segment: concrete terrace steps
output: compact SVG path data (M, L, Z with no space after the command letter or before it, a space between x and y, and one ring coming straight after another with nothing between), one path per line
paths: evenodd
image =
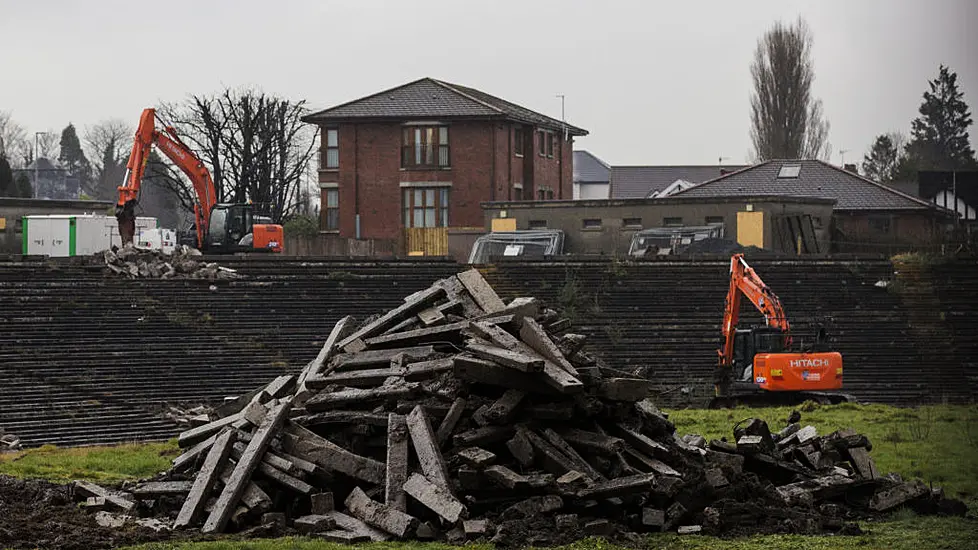
M50 262L0 264L0 362L19 382L0 398L16 396L38 412L35 419L26 419L24 407L0 408L0 424L29 421L25 444L83 444L87 441L166 438L167 427L153 424L163 403L218 402L223 396L240 394L283 372L293 372L312 359L335 321L349 313L361 319L399 305L404 297L464 268L449 262L357 262L346 260L267 258L222 258L218 261L247 275L249 279L214 283L190 280L140 281L104 277L101 268ZM575 330L590 335L589 348L618 368L645 368L661 393L661 405L701 404L710 396L729 261L617 263L606 260L508 263L482 268L487 278L505 298L529 295L575 311ZM815 322L824 319L846 361L846 390L868 400L902 404L939 400L968 401L975 395L951 369L928 363L932 355L915 340L908 324L909 306L895 294L873 284L893 276L893 266L884 261L755 261L751 264L783 300L798 338L811 334ZM952 310L962 330L972 325L978 308L978 285L959 290L963 271L947 274L956 299L966 300ZM130 424L107 423L100 433L92 400L103 402L105 416ZM75 402L82 417L74 421L63 409ZM941 365L955 359L957 350L941 350ZM745 308L744 323L759 323L760 317ZM55 398L44 400L44 391L27 390L37 383Z

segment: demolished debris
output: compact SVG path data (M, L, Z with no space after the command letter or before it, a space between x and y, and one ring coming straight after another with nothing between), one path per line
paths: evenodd
M182 245L171 254L166 254L159 250L138 248L134 246L127 246L123 248L114 247L95 256L96 261L104 262L107 273L133 278L154 279L180 279L227 280L243 278L235 270L221 266L213 262L205 262L200 259L201 252L186 245Z
M816 428L796 423L774 433L762 420L750 419L733 429L734 443L676 434L674 424L648 400L648 381L611 368L583 350L583 336L566 332L570 324L532 298L504 302L474 269L407 297L400 306L359 326L344 317L329 336L321 354L298 375L279 377L247 399L230 401L218 410L224 416L186 430L177 441L184 450L170 471L122 496L88 487L81 496L97 496L121 509L138 500L138 512L212 533L283 523L304 534L345 542L397 539L462 541L480 539L503 545L562 544L583 536L658 531L693 533L841 531L852 519L892 509L909 502L942 500L942 493L880 475L868 453L870 442L849 429L819 437Z

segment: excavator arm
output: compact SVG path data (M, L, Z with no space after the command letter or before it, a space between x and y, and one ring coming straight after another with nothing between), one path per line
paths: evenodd
M735 254L731 257L730 270L729 289L726 297L722 331L723 344L719 352L720 366L724 367L733 364L734 340L740 312L741 296L745 297L764 315L767 326L780 329L785 336L785 347L790 346L790 326L780 301L776 295L760 278L744 259L742 254Z
M198 247L202 247L209 225L211 211L216 203L216 192L214 183L209 171L200 159L181 141L172 127L165 127L165 133L157 131L155 109L148 108L143 111L135 137L132 151L129 158L125 180L119 188L119 197L116 213L123 245L132 243L135 233L135 207L138 201L140 188L153 145L156 145L192 182L196 198L194 206Z

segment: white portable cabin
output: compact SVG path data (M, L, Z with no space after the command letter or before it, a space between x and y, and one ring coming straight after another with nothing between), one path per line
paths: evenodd
M22 252L26 255L44 255L52 257L64 257L92 255L115 246L121 246L121 238L119 234L117 220L111 216L89 214L77 215L71 214L59 215L25 215L22 220ZM144 231L157 228L159 222L153 217L136 217L136 229L137 237Z

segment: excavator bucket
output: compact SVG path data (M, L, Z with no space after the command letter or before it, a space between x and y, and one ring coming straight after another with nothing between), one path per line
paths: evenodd
M126 246L132 243L134 239L136 226L135 227L136 216L133 202L127 202L121 209L117 209L116 215L117 219L119 232L121 237L122 246Z

